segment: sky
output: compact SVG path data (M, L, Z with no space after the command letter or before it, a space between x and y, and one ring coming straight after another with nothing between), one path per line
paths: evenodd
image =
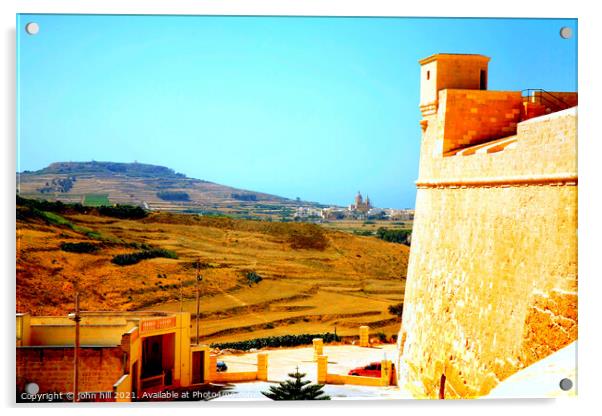
M29 15L17 16L17 171L37 170L57 161L88 161L139 162L166 166L191 177L235 187L328 204L349 205L359 189L378 207L414 208L421 136L419 102L419 60L435 53L477 53L489 56L489 90L518 90L537 87L552 91L577 91L577 23L576 19L466 19L185 16ZM33 36L24 32L27 22L39 23L39 33ZM573 38L562 39L558 32L563 25L573 28Z

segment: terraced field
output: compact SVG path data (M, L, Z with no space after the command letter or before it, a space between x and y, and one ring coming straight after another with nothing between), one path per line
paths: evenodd
M34 172L24 172L17 174L17 188L21 196L29 198L40 198L58 200L68 203L87 203L96 206L99 196L103 196L102 204L120 204L143 205L151 209L175 212L218 212L235 215L278 219L282 217L292 218L293 211L299 202L269 194L239 189L199 179L190 178L165 167L136 163L90 162L59 162ZM166 192L187 194L188 200L164 200L158 194ZM57 181L61 183L68 182L70 186L56 185Z
M83 198L83 205L90 206L105 206L110 205L110 202L108 198L108 194L85 194Z
M84 310L180 310L195 311L196 262L200 262L203 279L200 285L201 298L200 333L204 342L235 341L266 336L334 331L341 335L355 335L359 325L370 324L373 333L383 332L389 336L397 333L400 321L388 312L388 307L403 300L408 253L407 246L322 228L313 224L280 223L204 217L195 215L154 213L143 219L127 220L103 216L68 212L55 213L47 218L18 207L17 236L17 309L38 314L63 314L72 311L73 282L77 281L83 293L81 303ZM119 266L111 262L115 255L135 252L149 246L175 251L177 259L155 258L127 266ZM87 242L99 246L94 253L78 253L61 250L61 243ZM253 271L263 279L254 284L245 276Z

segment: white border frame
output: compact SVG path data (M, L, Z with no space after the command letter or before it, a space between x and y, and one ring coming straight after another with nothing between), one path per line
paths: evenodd
M345 0L174 0L161 2L154 0L5 0L1 2L3 34L1 67L4 98L0 101L2 120L3 194L0 256L2 256L6 322L1 343L4 361L4 376L0 377L5 406L13 406L9 412L62 414L74 412L81 415L82 407L94 414L105 414L111 409L121 414L162 414L169 408L195 407L216 412L253 412L271 414L303 414L319 412L330 413L343 410L347 414L385 413L456 414L507 414L519 408L549 414L579 414L590 407L601 407L596 401L600 384L600 359L599 310L596 306L602 293L597 260L601 249L597 242L602 234L599 204L600 151L599 127L596 117L600 112L601 91L599 85L600 58L601 16L595 12L595 2L509 0L502 2L489 2L469 0L411 2L375 0L367 1ZM256 403L169 403L148 405L140 404L128 407L78 405L78 407L45 404L42 408L14 408L14 298L14 270L15 148L15 13L168 14L217 15L320 15L343 16L504 17L566 17L579 19L579 98L580 104L579 127L579 224L579 270L581 277L579 288L579 384L577 400L501 400L446 402L353 401L325 403L281 403L276 406Z

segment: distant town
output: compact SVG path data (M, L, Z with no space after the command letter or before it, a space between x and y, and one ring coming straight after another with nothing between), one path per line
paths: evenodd
M350 219L361 220L380 220L403 221L412 221L414 218L414 209L408 209L379 208L374 206L368 196L364 199L359 190L353 203L346 207L340 207L332 206L324 208L319 208L311 206L302 206L297 208L294 214L294 220L313 221L320 222L324 220L346 220Z

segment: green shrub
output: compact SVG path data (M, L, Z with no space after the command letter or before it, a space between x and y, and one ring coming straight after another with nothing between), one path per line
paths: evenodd
M100 215L118 218L121 219L138 219L145 218L148 214L148 212L139 206L123 205L119 204L115 206L102 206L98 207L98 211Z
M160 191L156 193L157 197L163 200L168 201L190 201L190 197L188 193L180 191Z
M389 313L396 316L401 317L403 313L403 302L393 305L390 305L388 308Z
M176 259L178 258L176 253L172 251L163 249L151 249L132 253L116 255L112 260L113 263L121 266L132 265L137 263L143 260L155 258L159 257Z
M254 271L251 271L246 273L246 277L250 286L252 284L254 283L257 284L263 280L263 278L258 274Z
M340 341L340 337L338 335L330 333L326 333L322 334L311 334L289 335L260 338L244 341L224 343L217 343L211 344L211 348L230 349L242 350L259 349L269 347L291 347L301 345L311 345L314 338L322 338L325 343L336 342Z
M355 230L354 229L353 234L361 236L373 236L374 234L372 231L368 230Z
M304 373L300 373L297 368L296 373L289 373L288 376L293 380L288 380L283 382L279 382L279 386L269 386L269 391L262 391L263 395L273 400L288 400L330 400L330 396L326 395L323 390L324 384L311 384L311 381L302 379L307 375Z
M98 251L99 247L98 245L86 242L71 243L67 242L63 242L60 246L61 250L68 252L79 253L94 253Z
M29 199L16 195L16 206L24 206L41 211L48 211L62 213L69 212L86 213L90 212L93 208L85 207L80 203L72 204L66 204L59 201L49 201L45 200Z
M34 210L64 214L74 213L87 214L92 214L97 213L100 215L124 219L138 219L146 217L149 213L140 207L128 205L102 206L95 207L85 206L79 203L64 203L60 201L52 201L32 199L28 199L17 195L16 200L17 206L24 206Z
M411 236L411 230L403 229L389 229L382 227L377 230L376 235L379 238L385 241L402 244L409 245Z

